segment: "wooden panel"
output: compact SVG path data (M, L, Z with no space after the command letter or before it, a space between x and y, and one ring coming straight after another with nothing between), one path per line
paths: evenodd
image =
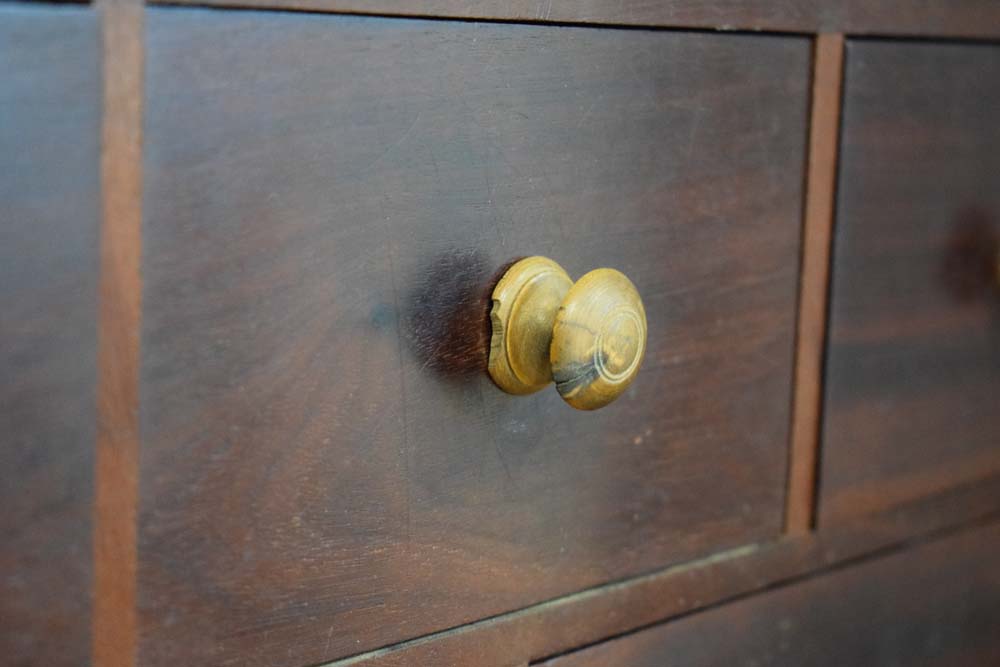
M96 288L98 264L100 74L97 23L92 13L76 9L0 7L0 196L0 459L0 626L0 665L89 665L90 641L91 511L95 425Z
M333 663L329 666L404 667L411 665L509 665L519 661L537 660L710 607L783 584L799 581L805 576L913 542L914 536L927 537L955 529L955 516L967 517L967 526L998 517L995 500L1000 490L1000 475L940 495L819 532L785 535L774 541L742 547L605 586L573 594L524 609Z
M996 566L996 554L1000 544L1000 524L994 523L966 533L871 561L767 593L544 663L550 667L603 667L610 664L637 667L729 665L817 666L868 665L946 666L951 667L996 665L1000 658L1000 570Z
M1000 46L850 42L847 63L842 159L835 240L822 454L820 524L871 511L1000 469L1000 298L995 272L1000 219Z
M151 0L165 4L182 4L272 8L404 16L430 16L517 21L659 26L729 30L760 30L784 32L844 32L860 34L927 35L991 38L1000 36L1000 8L994 0L739 0L706 0L695 2L688 0Z
M147 83L139 595L141 664L314 663L457 625L596 584L778 534L782 524L810 45L803 39L162 9L147 14ZM427 354L448 340L476 340L487 313L483 287L500 264L531 252L552 256L574 275L605 264L631 275L646 300L650 334L645 367L629 393L608 409L585 414L566 407L552 390L519 399L501 394L478 368L482 357ZM454 302L476 307L473 323L454 326Z

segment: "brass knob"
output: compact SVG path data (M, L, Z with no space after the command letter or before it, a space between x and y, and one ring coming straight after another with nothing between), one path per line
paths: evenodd
M488 367L492 379L505 392L521 395L535 393L554 381L560 394L568 404L582 410L593 410L611 403L629 386L636 375L645 352L647 327L644 308L636 287L625 275L613 269L602 268L589 272L574 283L562 267L548 258L536 256L518 261L507 270L493 291L491 317L492 333Z

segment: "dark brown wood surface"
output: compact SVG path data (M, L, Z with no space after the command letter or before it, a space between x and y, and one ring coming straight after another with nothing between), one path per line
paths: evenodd
M848 50L824 411L819 519L820 526L1000 470L1000 290L996 274L1000 220L1000 46L851 41Z
M631 25L757 31L911 35L994 38L1000 35L1000 6L993 0L739 0L499 0L151 0L164 4L210 5L286 9L399 16L595 24Z
M311 664L377 647L780 533L782 523L810 49L806 39L165 9L147 12L141 506L139 544L140 664ZM573 411L551 390L528 398L503 395L482 374L436 361L443 291L483 285L502 262L531 253L550 255L576 276L603 264L624 270L640 288L649 318L649 349L643 370L627 396L596 414Z
M0 7L0 343L0 665L89 665L90 643L91 512L95 428L96 326L98 258L100 97L99 36L95 14L83 9Z
M819 532L786 534L777 540L741 547L623 581L555 599L531 607L331 664L336 666L405 667L412 665L508 665L539 660L674 618L678 618L781 585L796 583L814 574L895 549L908 548L915 540L935 537L999 517L995 501L1000 490L1000 476L961 487Z
M605 667L613 664L632 667L760 665L781 666L905 665L910 666L985 667L1000 663L1000 574L996 556L1000 545L1000 523L994 522L964 533L858 564L646 631L543 663L549 667Z

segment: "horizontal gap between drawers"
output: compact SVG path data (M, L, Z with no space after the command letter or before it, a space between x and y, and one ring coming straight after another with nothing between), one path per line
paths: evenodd
M974 9L970 9L951 26L942 26L941 17L933 14L915 17L910 13L903 22L897 16L911 10L900 0L898 13L888 10L881 16L870 17L860 2L862 10L838 8L835 2L833 11L861 13L861 18L840 15L830 18L826 4L818 0L793 16L775 16L764 13L759 17L720 14L706 9L704 16L676 18L669 7L637 17L628 13L617 20L617 16L575 17L571 12L551 18L518 15L487 7L473 14L464 14L449 8L424 8L420 6L397 9L389 5L313 0L147 0L147 4L158 6L175 6L243 10L275 11L391 18L540 25L581 26L607 28L656 29L686 31L810 36L823 33L837 33L881 39L947 40L961 42L1000 41L1000 24L989 20L975 20Z
M689 562L549 600L538 604L315 666L324 667L371 666L427 663L432 655L435 662L448 662L448 657L472 654L494 656L501 664L539 661L630 634L739 599L804 580L980 526L1000 519L1000 505L996 500L1000 485L1000 474L934 496L926 497L882 513L827 527L822 532L780 537L774 541L747 545ZM602 621L606 608L627 608L634 598L659 601L664 606L641 617ZM572 625L573 619L587 619L580 637L550 639L545 625ZM687 596L688 601L668 602L679 595ZM517 634L518 642L504 640Z
M326 9L308 4L298 5L285 5L278 2L257 4L223 0L219 2L208 0L152 0L146 3L150 8L184 9L194 9L275 14L283 13L354 17L393 20L415 20L454 23L485 24L603 29L651 32L685 33L794 38L808 38L814 35L812 31L800 30L758 29L750 27L679 25L641 24L595 21L565 21L540 19L462 16L414 13L394 13L340 9ZM62 0L66 2L75 2L78 0Z

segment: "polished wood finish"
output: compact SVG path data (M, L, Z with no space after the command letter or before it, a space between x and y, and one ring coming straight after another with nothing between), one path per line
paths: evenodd
M0 195L0 665L78 666L88 664L90 652L91 519L95 425L97 271L98 267L100 64L98 23L94 14L84 9L0 6Z
M850 41L848 51L824 409L819 525L834 523L1000 470L1000 298L993 287L991 259L1000 220L1000 46Z
M0 8L0 372L1 434L0 665L106 665L268 662L296 667L362 651L336 665L526 665L611 638L611 642L556 661L642 662L633 652L703 661L869 662L870 629L841 620L875 608L883 654L913 663L937 650L949 664L998 662L995 644L975 640L994 625L996 579L971 528L997 519L1000 465L995 450L957 431L948 449L913 439L916 470L874 481L851 479L813 531L817 406L840 79L841 36L820 34L815 42L787 498L782 505L777 423L789 365L769 363L791 347L787 304L796 253L791 211L795 147L762 131L769 116L786 131L803 108L800 81L763 38L685 35L631 31L569 47L570 28L461 25L300 17L321 27L244 43L219 30L206 73L197 72L212 27L172 35L177 80L164 87L165 66L146 90L151 108L166 103L191 80L198 85L172 103L184 119L168 128L195 134L164 159L162 136L150 144L161 189L145 231L168 250L156 271L154 320L142 335L162 342L143 361L143 426L155 457L143 470L143 651L137 654L136 600L141 274L143 11L138 1L102 0L91 10L45 6ZM996 60L968 56L998 47L895 42L899 48L942 48L963 54L880 60L860 80L870 146L857 180L906 195L873 199L894 214L889 233L852 208L895 269L929 309L901 350L926 370L940 357L950 364L995 298L999 241L994 192L996 134L984 119L996 106ZM644 379L607 415L577 415L548 399L518 410L485 381L490 289L513 259L540 250L559 256L579 219L585 236L573 252L573 276L610 257L629 273L637 256L663 332L651 341L653 383ZM306 0L326 11L431 14L510 20L996 36L995 6L978 3L676 3ZM939 386L972 430L995 428L974 399L968 408L950 398L996 390L996 361L978 337ZM959 414L915 401L901 361L881 388L901 411L931 420ZM956 213L947 230L914 214L970 191L988 196ZM752 158L719 176L723 147L750 136L777 155ZM739 328L756 337L720 367L737 334L720 328L719 312L745 322L759 312L773 321ZM907 576L942 604L909 607L899 585L868 593ZM938 294L910 274L919 257L937 252ZM331 20L363 29L340 47L320 46ZM748 200L754 177L776 178L775 163L790 172L764 197ZM101 80L98 32L104 35L103 159L96 171ZM809 622L787 632L760 619L785 609ZM748 413L752 452L739 452L744 432L711 432ZM735 528L710 512L735 516L740 499L762 514ZM755 415L746 394L773 389L768 416ZM346 79L375 64L366 89L329 73L346 62ZM896 475L895 457L876 451L874 471ZM691 79L662 81L678 63L695 66ZM534 446L536 423L566 432ZM426 32L392 55L383 36L400 43L419 30ZM902 309L893 304L873 323L887 328ZM719 264L699 272L694 260L719 251ZM251 43L262 52L228 76ZM761 384L748 370L762 360L769 369ZM767 236L744 258L741 248L763 230ZM733 306L748 292L768 305ZM786 87L764 81L773 62ZM757 225L735 240L731 227L749 221ZM741 265L772 259L771 274ZM364 327L350 317L360 304L370 318ZM585 161L596 154L612 164L605 171ZM894 351L887 332L876 357ZM558 91L567 82L579 109ZM422 181L428 155L436 176ZM717 184L733 186L720 205Z
M706 0L695 2L688 0L151 0L165 4L249 7L397 16L588 24L806 33L836 33L914 35L977 38L995 38L1000 36L1000 8L994 0L740 0Z
M135 0L100 0L98 4L102 22L104 114L102 121L103 148L101 158L102 202L100 299L98 353L99 367L97 448L95 490L94 552L93 663L96 667L128 667L136 661L136 519L138 492L139 418L138 374L141 307L141 113L143 52L142 39L143 4Z
M490 376L501 390L514 395L526 395L539 391L552 384L551 350L554 324L561 305L573 284L573 280L558 263L546 257L532 256L517 261L507 269L492 291L490 317L491 337L488 368Z
M356 653L779 534L783 517L810 46L807 39L161 9L147 11L146 107L141 502L139 549L140 665L259 662L302 665ZM552 392L513 398L495 388L486 374L455 375L422 359L426 294L448 286L435 282L440 261L473 284L507 261L536 251L556 257L574 276L601 264L627 270L646 302L652 336L642 374L616 404L587 416L571 410Z
M614 664L641 667L755 664L779 666L908 665L982 666L1000 664L1000 571L995 558L1000 547L1000 522L994 521L977 529L843 569L709 611L541 664L547 667L603 667Z
M991 479L898 507L880 515L874 515L818 532L784 536L776 541L742 547L625 581L555 599L525 609L337 662L330 666L399 667L428 664L510 665L518 660L535 661L671 619L679 618L779 586L791 585L823 571L913 545L916 538L925 539L963 529L963 522L970 525L997 518L996 498L1000 492L1000 475Z
M833 224L843 68L844 37L839 34L818 35L814 44L809 147L806 180L806 195L797 330L793 413L786 520L786 531L799 534L811 529L815 510L816 472L819 448L822 383L822 363L826 339L831 230Z
M517 261L503 275L493 290L490 317L492 331L488 370L498 387L511 394L524 395L536 392L555 382L555 387L566 402L577 409L592 410L607 406L629 388L639 369L646 349L647 321L641 298L633 283L622 272L602 267L589 272L574 283L562 267L552 260L541 256L533 256Z
M647 319L641 298L634 284L622 273L614 269L600 268L588 272L573 284L558 311L553 328L551 354L552 374L558 392L566 402L577 409L590 410L605 407L627 391L637 375L645 353L647 337Z

